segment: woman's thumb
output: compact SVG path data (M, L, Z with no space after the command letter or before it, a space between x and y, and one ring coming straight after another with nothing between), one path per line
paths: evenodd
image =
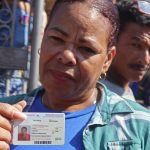
M13 105L13 106L19 110L19 111L23 111L23 110L27 104L25 100L23 100L19 102Z
M23 120L27 118L27 116L23 113L22 112L25 107L27 104L25 100L23 100L13 105L15 108L13 111L13 117L11 118L16 119L22 119Z

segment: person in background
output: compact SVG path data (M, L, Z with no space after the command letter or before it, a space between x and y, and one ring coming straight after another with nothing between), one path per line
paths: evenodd
M145 74L149 67L150 63L150 2L146 1L134 0L135 1L129 0L117 0L116 4L119 10L120 20L120 29L116 47L117 49L117 53L107 73L106 80L101 81L109 88L109 89L123 97L123 98L132 100L136 101L132 91L130 87L131 82L137 82L141 80Z
M23 126L23 128L22 126L18 135L18 140L21 141L29 141L30 139L30 134L28 132L28 128L25 126Z
M0 103L0 149L4 150L6 149L17 150L41 150L45 149L54 150L102 150L127 149L134 150L138 149L145 150L149 150L150 146L150 115L149 111L134 101L124 99L109 90L102 84L98 80L108 69L116 52L115 46L119 25L119 18L117 9L110 0L57 0L49 16L49 20L45 31L41 47L40 60L40 80L43 86L29 93L0 99L0 101L6 103ZM10 120L19 119L26 119L22 116L26 115L22 111L34 112L38 113L42 112L51 113L65 113L65 135L63 135L65 138L64 145L9 145L11 140L11 132L12 130Z

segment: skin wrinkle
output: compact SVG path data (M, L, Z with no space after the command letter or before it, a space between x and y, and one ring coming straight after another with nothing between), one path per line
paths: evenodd
M86 5L90 7L89 8L95 9L97 12L103 15L103 17L107 18L111 24L110 24L112 28L110 30L106 30L108 31L109 34L110 32L109 39L109 43L107 49L108 50L110 50L112 46L116 45L117 36L119 31L119 21L117 17L118 13L114 8L113 6L112 8L112 4L108 3L106 2L108 1L103 2L105 1L95 1L93 2L92 0L88 0L87 2L86 0ZM70 3L72 3L72 1L70 0L57 0L55 4L53 6L52 13L51 13L49 18L48 21L48 25L49 23L51 19L51 18L56 11L59 4L60 6L62 3L66 3L66 5ZM83 0L76 0L76 1L74 0L74 3L79 2L81 2L81 4L85 1ZM45 30L47 28L46 26ZM108 8L109 6L109 10ZM115 21L114 19L115 17ZM113 10L110 10L111 9Z
M149 43L150 39L150 34L144 33L140 36L139 35L139 39L144 42L144 44L148 45L150 48L150 41Z
M78 23L78 26L82 26L85 27L84 30L86 34L86 29L87 25L91 23L91 21L97 20L95 19L97 18L93 18L93 20L87 20L87 18L82 12L82 14L78 12L79 18L80 16L85 24L81 24L81 22L80 21L76 21L78 20L78 16L71 16L74 20L74 21ZM100 18L104 21L103 22L104 27L109 24L109 21L106 21L106 18L102 18L104 17ZM67 31L64 31L66 30L61 28L61 32L62 30L64 34L64 35L68 35ZM94 41L89 43L92 43L96 40L91 38L91 41ZM101 50L103 46L98 45L100 46L98 47L101 47L99 51L100 51L101 54ZM92 13L88 14L91 16L93 12L94 11L89 11ZM59 27L50 27L53 28L58 28L58 29L61 27L57 26ZM94 26L90 26L93 27L93 32L95 29L95 27ZM78 35L78 34L77 32L75 38L76 39ZM73 8L72 9L73 11L77 11ZM82 44L84 40L81 40L81 42ZM69 12L71 8L70 9L68 8L67 8ZM99 42L99 44L103 43L101 42L103 41ZM101 28L102 31L105 29ZM108 32L107 33L109 33L109 30L107 30ZM97 17L100 15L98 14L97 13L98 16ZM107 40L109 37L110 36L108 36ZM106 49L108 48L106 47L105 47ZM109 35L110 34L106 34L108 35ZM75 28L74 30L76 30Z
M95 12L95 9L91 10L91 8L89 12L90 19L88 19L86 15L83 13L82 14L80 9L78 10L73 10L73 7L72 10L76 12L76 11L79 13L76 13L80 16L70 16L75 19L73 20L79 24L77 25L84 27L84 31L86 32L86 26L87 28L88 24L91 24L92 25L92 21L96 20L99 15L98 13L94 13L94 14L98 14L94 16L96 17L93 18L93 14L92 16L93 12ZM77 22L78 18L82 18L83 22L78 21ZM78 37L78 33L76 33L75 39ZM96 28L93 26L90 27L93 27L93 32ZM93 40L94 42L94 39Z

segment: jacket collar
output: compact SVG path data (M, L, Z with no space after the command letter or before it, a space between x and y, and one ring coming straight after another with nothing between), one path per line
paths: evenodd
M112 115L117 114L133 113L134 111L134 110L125 99L124 99L118 95L108 90L105 86L106 85L104 85L100 83L97 83L101 85L103 89L102 91L102 95L100 100L97 104L97 106L92 118L91 119L90 123L88 124L91 125L97 124L101 125L104 125L109 123Z

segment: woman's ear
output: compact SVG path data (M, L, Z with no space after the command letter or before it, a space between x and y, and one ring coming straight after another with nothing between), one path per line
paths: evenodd
M114 57L115 57L116 53L116 47L114 46L110 48L106 56L105 61L103 66L102 73L106 73L110 66Z

